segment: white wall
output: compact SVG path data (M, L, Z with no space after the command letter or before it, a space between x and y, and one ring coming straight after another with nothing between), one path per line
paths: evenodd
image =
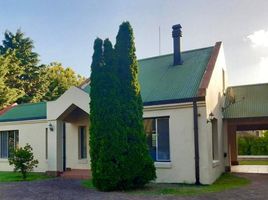
M222 71L224 68L226 76L226 66L223 49L221 46L216 64L213 71L212 76L207 89L206 94L206 108L199 108L199 114L206 117L199 118L199 130L200 152L200 177L201 183L206 184L210 184L214 182L220 175L224 170L224 138L223 131L222 108L224 99L223 90ZM212 127L211 123L207 123L206 119L208 119L211 112L218 121L218 159L213 161L212 150ZM227 87L227 81L225 82L225 87ZM227 80L227 76L225 79Z
M90 164L89 145L89 128L88 123L89 125L89 118L78 123L73 124L69 123L66 123L66 166L67 168L76 169L90 169ZM79 126L86 126L87 136L87 159L79 159L78 154L78 130Z
M191 183L195 183L194 145L193 111L192 107L192 103L188 104L182 104L179 106L172 106L162 107L164 106L158 108L154 107L145 107L144 112L144 117L154 117L169 116L170 150L170 155L171 163L155 163L157 170L157 182L162 182L175 183L180 182Z
M80 89L76 87L71 87L71 88L67 90L64 94L55 101L53 101L47 102L47 119L50 120L55 120L59 118L71 105L74 105L85 111L87 113L89 113L89 96L87 93Z
M19 130L19 147L23 147L28 143L32 146L34 154L34 156L39 162L38 167L34 169L34 171L39 172L43 172L47 171L48 167L48 165L47 161L45 157L45 130L47 127L47 121L45 120L30 120L32 121L10 122L4 122L0 123L0 131L13 130ZM0 171L12 171L13 167L9 165L8 160L6 159L0 159Z

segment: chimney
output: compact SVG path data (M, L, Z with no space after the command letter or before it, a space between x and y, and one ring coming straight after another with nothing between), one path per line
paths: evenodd
M180 37L182 37L182 35L181 28L182 28L180 24L176 24L178 25L174 25L172 26L173 32L172 30L173 44L173 50L174 48L173 56L173 60L174 60L173 64L174 66L177 65L182 65L183 62L181 58L180 40Z

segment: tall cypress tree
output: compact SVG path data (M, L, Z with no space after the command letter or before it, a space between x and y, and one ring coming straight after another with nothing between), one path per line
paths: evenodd
M156 178L155 169L154 164L149 154L143 123L143 105L140 92L140 86L138 80L138 65L135 51L135 45L134 41L133 30L129 22L125 22L120 25L118 34L116 38L115 52L116 72L119 79L118 96L120 107L120 116L121 122L120 126L124 137L125 138L123 147L126 149L123 153L124 159L121 170L122 178L121 183L119 187L123 189L130 188L140 187L152 180Z
M98 163L100 142L102 135L100 134L100 130L102 123L101 115L102 109L101 111L102 106L101 99L102 101L101 92L101 71L103 67L104 62L103 61L103 42L101 39L97 38L94 43L94 53L92 58L91 71L91 80L90 84L91 88L90 93L90 149L91 163L91 167L93 179L94 182L97 177L98 179L98 169L99 161Z
M90 140L91 166L93 178L93 184L99 189L105 191L141 187L156 177L154 165L149 153L143 126L143 108L138 80L138 72L133 33L132 29L129 23L125 22L120 27L117 37L115 49L107 38L102 46L102 41L98 38L94 44L94 51L92 65L90 98L91 96L90 111L91 124L90 133Z

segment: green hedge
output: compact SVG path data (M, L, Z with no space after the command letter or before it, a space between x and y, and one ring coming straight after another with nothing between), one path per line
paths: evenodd
M265 137L249 136L239 136L238 139L238 151L239 155L268 155L268 132L266 132L264 136Z

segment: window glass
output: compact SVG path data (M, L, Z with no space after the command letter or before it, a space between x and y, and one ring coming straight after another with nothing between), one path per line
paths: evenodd
M217 119L213 119L212 122L212 154L213 160L218 160L218 121Z
M160 118L158 119L157 120L157 141L158 145L157 160L160 161L168 161L170 160L169 143L169 120L166 118Z
M79 148L79 159L83 159L87 158L87 144L86 129L84 126L80 126L82 127L79 127L79 146L78 144Z
M147 118L149 119L144 119L144 124L145 132L147 137L147 141L149 148L150 154L154 161L169 161L170 159L169 134L169 118Z
M0 134L0 158L8 158L8 157L13 149L18 147L19 138L18 134L18 130L13 130L11 131L1 131Z

